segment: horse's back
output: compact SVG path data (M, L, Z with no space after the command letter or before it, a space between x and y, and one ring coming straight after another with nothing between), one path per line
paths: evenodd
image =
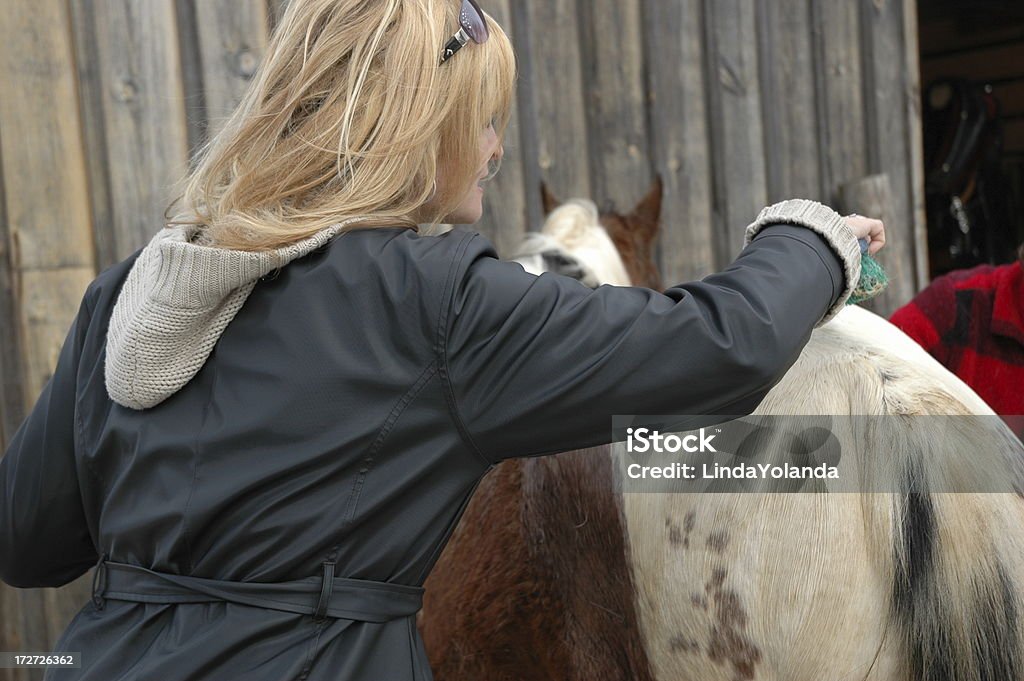
M852 305L847 307L828 323L814 332L795 368L799 370L801 362L806 363L810 360L836 363L846 357L859 357L876 364L876 368L888 379L906 373L914 376L914 387L931 392L941 391L961 404L968 413L979 415L995 415L994 411L965 383L925 350L908 335L882 317L864 308ZM958 413L962 408L950 404L951 409Z
M805 415L829 416L842 455L841 463L865 493L793 494L626 494L622 499L647 649L658 680L775 679L789 681L847 678L876 680L1018 678L1022 628L1019 616L1024 577L1019 558L1024 547L1024 506L1017 494L946 494L949 482L968 475L1009 493L1021 479L1022 446L977 395L892 324L866 310L850 307L814 333L800 357L753 415L790 416L793 426ZM770 446L782 446L783 437L774 433Z

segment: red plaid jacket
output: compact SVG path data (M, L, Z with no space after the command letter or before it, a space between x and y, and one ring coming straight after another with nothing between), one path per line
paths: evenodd
M955 271L937 278L908 304L894 313L890 321L920 343L925 349L978 393L999 415L1024 415L1024 266L1019 262L1001 266L981 265L971 269ZM1012 419L1015 426L1020 419Z

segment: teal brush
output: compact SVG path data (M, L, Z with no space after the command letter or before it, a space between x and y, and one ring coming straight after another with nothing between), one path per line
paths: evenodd
M847 301L847 305L860 303L871 299L879 295L888 286L888 278L883 268L872 256L867 254L869 241L865 238L859 240L862 257L861 266L861 274L857 286Z

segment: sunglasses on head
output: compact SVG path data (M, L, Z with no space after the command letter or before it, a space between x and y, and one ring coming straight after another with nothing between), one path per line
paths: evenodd
M459 15L460 28L445 45L440 61L442 65L471 40L477 44L483 44L489 38L489 32L483 12L474 0L463 0Z

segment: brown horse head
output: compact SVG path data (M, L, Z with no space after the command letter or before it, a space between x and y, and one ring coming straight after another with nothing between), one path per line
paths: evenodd
M654 256L654 243L659 232L663 185L659 175L655 180L650 190L628 214L621 214L613 208L600 211L600 221L619 252L633 285L660 290L664 289ZM541 195L545 215L550 214L561 203L542 180Z

